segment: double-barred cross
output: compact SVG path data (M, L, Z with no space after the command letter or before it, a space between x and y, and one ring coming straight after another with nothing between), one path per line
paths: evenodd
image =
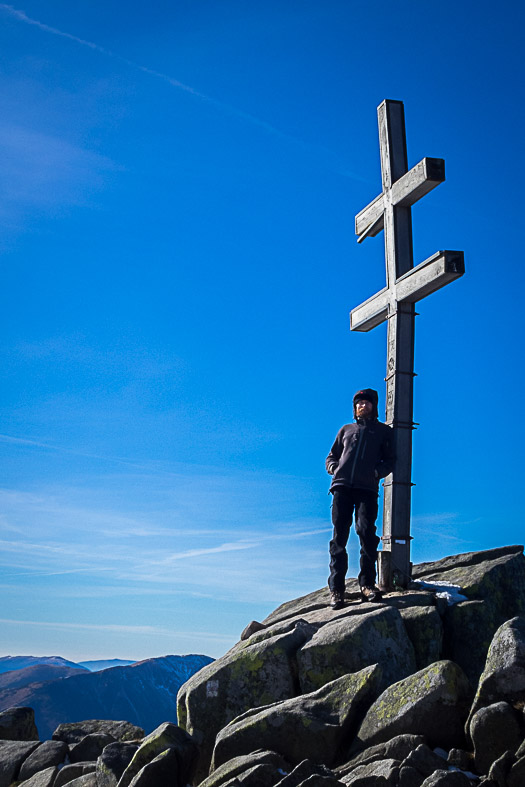
M410 576L410 533L413 406L415 303L462 275L464 271L463 251L440 251L415 267L413 261L411 206L445 179L443 159L425 158L408 172L403 102L386 100L378 107L378 119L383 190L381 194L356 216L355 224L359 242L384 230L387 287L351 311L351 330L368 331L387 320L388 324L387 339L386 420L394 429L396 461L394 472L384 481L383 544L379 562L379 582L383 587L406 586Z

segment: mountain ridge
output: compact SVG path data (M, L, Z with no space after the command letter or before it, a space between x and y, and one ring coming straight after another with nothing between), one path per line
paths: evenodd
M181 685L198 670L214 660L210 657L200 654L189 654L182 656L167 656L140 661L128 666L118 666L95 672L87 671L54 680L35 682L22 686L0 690L0 711L15 706L28 706L34 709L37 726L42 738L50 738L58 724L97 718L118 720L125 719L149 732L166 719L176 721L176 696Z
M7 672L18 670L33 666L42 665L56 666L72 668L80 668L79 664L63 658L59 656L44 656L40 657L32 656L15 656L7 655L0 658L0 674Z

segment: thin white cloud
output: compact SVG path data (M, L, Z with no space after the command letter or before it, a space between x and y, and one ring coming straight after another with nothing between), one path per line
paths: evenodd
M138 626L132 625L110 624L88 624L72 622L55 622L13 619L0 619L0 624L8 624L20 626L37 626L47 628L66 630L108 631L117 632L141 634L167 634L170 630L147 625L142 625Z
M113 172L117 167L111 160L104 156L71 143L61 138L19 126L2 123L0 127L0 153L3 163L0 173L0 185L3 195L1 212L8 213L11 205L36 205L40 207L54 207L59 196L61 204L85 205L91 191L101 187L108 172Z
M458 513L450 512L437 512L437 513L418 515L414 516L412 519L413 524L423 527L454 522L458 519L459 515Z
M211 97L180 81L166 74L132 60L96 43L53 27L28 16L23 10L16 9L11 5L0 3L0 9L14 18L23 23L36 27L46 33L60 37L109 57L143 73L163 81L171 86L183 91L219 110L257 127L266 132L298 147L308 154L324 158L326 167L337 174L363 182L368 182L369 180L349 170L334 152L321 146L308 143L273 126L269 123L251 114Z
M159 566L171 564L175 561L207 555L218 554L222 554L226 552L234 552L248 549L252 549L256 546L256 542L252 541L250 542L226 543L215 547L194 549L187 550L183 552L168 554L160 560L153 561L150 565L155 566Z
M417 515L412 518L412 532L422 534L427 540L430 536L435 539L453 541L467 545L472 542L456 534L459 532L464 533L466 525L474 524L479 518L466 520L460 513L454 512L437 512L437 513Z
M0 442L23 446L43 449L59 453L82 457L89 459L101 460L105 462L109 462L152 473L170 476L178 476L179 474L175 472L167 470L159 470L155 473L154 468L150 465L144 464L131 460L125 458L99 454L66 447L47 442L26 438L22 438L5 434L0 434Z
M147 625L98 624L89 624L73 622L59 622L13 619L0 619L0 625L28 626L67 631L94 631L141 635L159 635L169 637L173 639L201 637L201 638L215 641L228 641L234 635L220 634L213 632L188 631Z

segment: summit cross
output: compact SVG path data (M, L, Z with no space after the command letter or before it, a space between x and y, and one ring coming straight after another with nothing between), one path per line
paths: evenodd
M459 251L439 251L414 268L412 239L411 206L430 191L445 180L444 159L425 158L408 171L404 111L403 102L385 99L378 108L378 119L383 192L356 216L355 225L359 243L369 236L373 237L384 229L386 273L386 287L350 312L350 330L366 332L387 320L386 423L393 427L396 458L394 472L384 481L383 547L379 554L379 583L384 588L408 585L411 573L410 550L411 479L413 410L415 303L464 274L464 254Z

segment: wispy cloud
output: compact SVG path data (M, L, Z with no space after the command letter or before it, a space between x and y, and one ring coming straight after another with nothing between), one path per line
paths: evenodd
M253 488L247 478L199 475L197 502L194 494L195 474L193 467L166 477L148 500L140 499L141 511L134 510L133 501L101 496L101 489L77 489L67 486L27 491L0 489L0 506L4 511L3 538L0 542L0 560L5 578L14 581L29 577L32 583L46 583L46 577L70 592L84 593L86 579L128 587L128 593L154 588L162 595L169 592L234 601L239 599L238 588L243 585L243 602L280 601L291 593L306 591L308 581L319 585L325 569L325 547L330 529L324 522L303 518L268 521L268 511L261 510L257 497L267 495L267 488L257 489L262 479L253 479ZM200 526L201 520L218 522L214 528ZM133 475L120 480L127 489L133 482ZM159 512L157 494L162 494L164 508ZM251 508L243 498L245 485ZM188 518L196 523L193 528L187 526ZM152 485L145 476L145 487ZM296 557L290 562L291 551Z
M18 626L36 627L64 631L88 631L104 633L110 632L120 634L145 635L157 635L178 639L202 637L203 639L222 642L230 639L231 635L219 634L215 632L174 630L170 628L147 625L98 624L91 624L72 622L63 622L0 618L0 624Z
M22 23L33 26L48 34L60 37L120 62L133 69L160 80L177 89L185 92L222 112L259 128L266 133L277 137L313 156L317 159L322 158L324 166L337 174L363 182L368 182L368 178L364 178L349 170L345 163L332 151L320 145L308 143L279 129L262 119L222 101L216 99L162 72L139 63L96 43L44 23L29 16L23 10L15 9L12 5L0 3L0 9Z
M92 190L100 188L107 173L117 170L115 163L104 156L52 135L14 125L2 124L0 128L0 153L3 163L0 173L0 184L3 193L2 212L6 214L12 205L26 205L49 207L59 204L85 205Z
M412 520L412 529L414 533L422 533L427 538L431 535L440 539L455 541L467 544L469 542L456 534L459 532L465 533L465 526L473 524L480 519L476 518L472 519L466 519L458 513L450 512L436 512L436 513L414 516Z
M13 619L0 619L0 624L10 624L20 626L35 626L58 629L69 630L82 630L124 632L127 633L146 634L153 633L157 634L161 633L168 634L170 630L157 627L145 625L136 626L134 625L109 624L89 624L73 622L55 622Z

